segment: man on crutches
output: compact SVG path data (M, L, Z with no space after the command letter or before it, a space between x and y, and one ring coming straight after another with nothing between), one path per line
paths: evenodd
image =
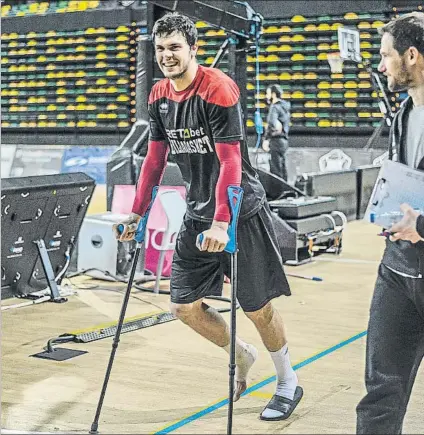
M219 313L203 301L206 296L221 295L224 275L231 276L231 254L224 251L229 239L228 230L231 214L227 186L240 186L244 192L237 227L238 261L237 299L244 312L256 327L275 365L277 377L276 393L259 416L264 420L282 420L289 417L299 402L303 393L291 365L283 322L279 314L272 306L271 300L279 296L291 294L285 274L269 207L266 201L265 193L256 173L250 164L244 134L244 121L239 102L239 89L233 80L219 70L198 65L196 60L197 44L197 31L193 22L184 16L175 13L166 15L155 23L152 36L157 62L165 77L153 87L149 97L150 137L147 155L142 166L132 213L126 221L123 234L116 230L117 238L122 241L132 240L134 233L131 224L137 223L148 207L153 187L159 184L166 165L169 150L179 166L187 188L187 212L176 243L171 276L171 310L179 319L201 335L229 353L230 349L230 334L227 324ZM247 387L247 375L257 356L257 349L235 337L235 374L234 401L238 400Z

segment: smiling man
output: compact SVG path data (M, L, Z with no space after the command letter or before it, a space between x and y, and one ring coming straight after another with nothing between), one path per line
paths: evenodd
M174 13L166 15L155 23L152 36L157 62L165 78L154 85L149 97L150 133L148 152L140 173L132 215L124 222L126 229L122 234L115 233L120 241L131 240L135 234L130 225L137 223L148 207L153 187L159 184L166 165L168 151L172 154L181 171L187 190L187 212L176 242L171 278L171 310L179 319L205 338L229 353L230 341L229 328L221 315L203 301L206 296L221 294L224 276L230 274L230 255L223 252L228 240L227 230L231 218L227 190L228 185L240 185L244 191L237 231L239 253L238 257L239 287L237 298L248 318L254 323L275 365L277 377L276 393L260 415L263 420L282 420L289 417L299 402L303 393L290 361L283 321L272 305L271 300L281 295L291 295L284 271L270 210L265 197L265 192L249 160L244 131L244 120L239 101L240 93L236 83L218 69L204 67L197 64L197 31L193 22L186 17ZM248 372L257 358L257 350L237 337L236 350L235 401L246 390ZM204 237L201 244L198 237L202 233Z
M365 378L367 393L357 407L357 434L401 434L404 417L417 371L424 355L424 243L417 233L422 219L409 207L402 205L405 216L402 222L387 230L396 233L387 240L386 248L379 269L371 306L367 338ZM391 91L407 91L409 95L394 118L390 137L389 158L417 169L424 170L424 13L415 12L403 16L390 22L381 28L381 61L378 70L387 76L388 86Z

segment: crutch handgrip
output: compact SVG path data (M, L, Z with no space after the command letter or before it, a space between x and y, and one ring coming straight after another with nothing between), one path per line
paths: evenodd
M230 204L231 216L231 220L227 232L229 240L224 250L229 253L233 253L237 251L237 226L241 203L243 195L243 189L238 186L228 186L227 191ZM203 232L199 236L199 243L202 244L204 239Z
M152 193L152 198L146 211L139 221L138 224L134 224L128 225L128 228L133 231L135 230L134 240L139 243L143 243L145 236L145 232L150 211L158 191L158 186L154 186ZM119 224L117 227L117 231L121 234L124 232L127 225L123 224Z
M141 218L138 224L137 228L135 232L134 239L136 242L140 243L144 242L147 224L147 223L151 208L155 200L158 190L158 186L155 186L152 191L152 195L151 200L147 209L145 213Z
M228 229L229 242L227 244L224 250L229 253L235 253L237 250L237 227L238 221L243 195L243 189L239 186L228 186L227 191L230 205L231 215L231 220Z

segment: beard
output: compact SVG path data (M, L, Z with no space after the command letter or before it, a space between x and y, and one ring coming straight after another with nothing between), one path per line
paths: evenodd
M407 90L412 81L410 74L406 66L404 59L401 59L400 68L399 66L399 71L396 76L392 76L388 78L388 87L391 92L398 92Z

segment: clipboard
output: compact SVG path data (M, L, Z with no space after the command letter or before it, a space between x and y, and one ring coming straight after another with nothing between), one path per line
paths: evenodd
M424 171L414 169L404 164L387 160L385 160L382 165L372 193L363 219L371 223L370 214L375 213L374 223L380 226L385 224L378 220L380 214L393 212L400 212L400 204L407 203L414 209L424 210Z

